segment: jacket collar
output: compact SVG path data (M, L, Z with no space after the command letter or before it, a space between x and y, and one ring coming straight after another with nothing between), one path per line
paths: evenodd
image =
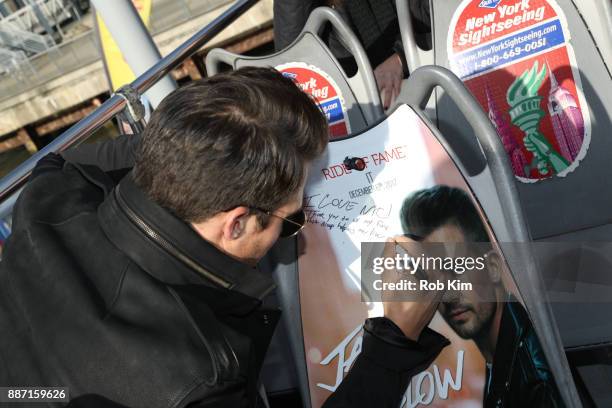
M128 256L131 260L157 279L167 284L176 285L188 285L199 284L236 291L261 301L275 286L271 276L238 261L221 251L200 236L191 226L151 200L134 182L131 172L114 188L99 207L98 214L102 228L110 240Z
M493 396L496 396L504 393L509 385L512 374L516 364L519 364L518 359L518 351L526 333L530 331L531 325L528 315L521 304L513 296L509 295L507 299L503 304L503 309L495 352L491 370L490 377L490 382L486 387Z

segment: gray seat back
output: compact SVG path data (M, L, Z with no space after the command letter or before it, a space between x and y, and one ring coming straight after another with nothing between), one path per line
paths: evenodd
M418 45L417 36L413 28L411 13L409 6L409 0L396 0L396 6L400 31L405 56L409 71L412 72L421 66L434 64L434 50L425 50Z
M534 241L561 241L572 242L609 241L612 236L612 169L609 159L612 148L610 111L612 104L612 77L610 71L612 59L612 6L608 0L576 2L570 0L515 2L453 0L449 2L432 2L435 64L451 68L463 80L496 127L517 178L515 182L521 207L524 211L530 238ZM554 303L553 307L565 347L612 342L612 325L601 304L590 303L584 293L574 292L569 303ZM440 129L446 134L471 134L472 130L468 123L458 115L459 108L444 93L438 92L436 110ZM577 270L573 284L588 282L594 271ZM523 91L531 94L532 99L517 97ZM546 288L550 294L556 294L554 289ZM550 253L550 257L562 255ZM525 115L534 115L530 120Z
M417 34L414 29L412 19L412 14L409 5L409 0L396 0L396 6L400 31L405 57L409 72L412 72L421 66L430 65L434 65L434 59L433 40L431 50L426 50L420 47L417 38ZM435 122L436 120L436 99L434 94L428 102L425 110L429 118ZM407 85L407 80L404 80L396 104L403 100L410 91ZM426 0L429 4L431 0Z
M410 92L400 95L398 103L406 103L413 107L433 132L457 165L482 209L499 243L526 242L530 240L527 221L520 203L518 189L503 145L492 124L469 91L453 73L446 69L436 66L424 66L413 72L406 83ZM579 406L578 397L563 350L562 342L550 304L542 300L546 299L544 286L529 248L523 245L516 245L506 252L502 248L515 283L538 333L547 333L539 338L550 366L565 400L572 401L571 406ZM457 132L440 124L437 128L429 119L425 111L427 103L436 88L454 108L454 121L462 120L469 128L469 132ZM440 102L437 109L440 116Z
M359 330L362 317L376 315L377 299L367 295L367 284L363 287L364 271L363 261L369 257L363 245L368 240L381 241L398 233L393 220L399 220L392 211L398 211L395 201L413 188L428 183L426 173L433 171L452 173L458 170L476 199L498 242L529 242L526 223L518 200L512 172L500 141L491 122L459 79L447 69L431 66L417 69L407 81L409 92L403 104L385 120L361 133L345 139L332 141L326 154L313 163L305 193L305 206L311 224L304 233L300 255L303 324L307 342L311 389L316 406L338 386L360 349ZM513 274L511 281L516 285L537 333L547 333L539 339L548 364L568 406L580 406L550 306L541 300L542 283L527 248L519 246L518 251L502 252ZM427 118L424 108L436 87L440 87L455 104L474 130L473 134L445 135ZM418 145L425 126L452 160L456 168L445 167L440 156L429 161L429 152ZM348 171L338 164L346 154L368 160L365 168ZM388 174L379 169L381 149L389 158ZM416 379L412 389L408 388L407 394L418 395L421 381ZM374 215L378 223L365 216L372 208L385 213ZM395 150L399 145L407 155L388 153ZM415 406L410 396L408 405Z
M206 57L206 68L209 75L217 74L224 63L235 69L246 66L272 66L298 81L303 89L317 98L328 117L332 137L345 135L362 130L384 117L377 86L366 53L355 35L337 12L331 8L321 7L313 10L302 31L293 43L283 50L271 55L259 57L250 57L231 53L221 49L212 49ZM328 25L332 26L341 42L354 57L357 65L357 73L349 78L323 41L319 36Z

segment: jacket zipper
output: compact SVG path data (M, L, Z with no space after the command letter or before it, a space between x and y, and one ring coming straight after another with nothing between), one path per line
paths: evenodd
M225 279L209 271L198 264L169 241L160 235L132 210L121 195L120 190L120 183L114 190L117 201L121 209L132 223L148 237L156 243L171 255L201 275L213 282L226 289L231 289L234 285Z

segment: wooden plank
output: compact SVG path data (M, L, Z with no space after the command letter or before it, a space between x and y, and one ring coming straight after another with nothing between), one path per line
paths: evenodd
M62 114L55 118L35 126L35 131L40 137L73 124L77 122L95 110L95 109L102 104L99 98L95 98L87 102L87 105L79 109Z

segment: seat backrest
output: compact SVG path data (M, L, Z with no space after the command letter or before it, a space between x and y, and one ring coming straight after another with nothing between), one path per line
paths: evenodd
M409 4L411 0L396 0L396 6L400 31L405 56L409 71L411 72L420 67L426 65L434 65L434 53L433 49L427 50L420 47L417 38L417 34L413 28L412 15ZM430 3L430 0L423 0L423 2Z
M612 92L611 59L612 7L608 0L577 2L569 0L535 0L510 2L497 0L467 1L455 0L448 2L432 2L434 40L436 64L450 67L464 82L485 110L497 129L515 174L520 204L524 211L531 239L535 241L560 241L573 242L608 241L612 235L612 168L609 162L612 145L611 130ZM553 305L565 347L612 342L612 324L600 304L591 304L587 294L574 291L569 303L558 302ZM458 108L443 94L439 92L436 107L440 129L449 134L464 134L473 132L465 120L457 116ZM573 285L592 279L592 271L576 271ZM554 295L556 291L548 287L548 292Z
M450 68L464 81L494 122L506 147L518 180L519 196L525 211L532 239L559 238L566 234L593 229L593 236L601 236L595 230L612 223L612 169L609 165L608 152L612 150L610 112L612 104L612 78L609 71L610 61L601 51L610 47L610 34L612 27L608 26L608 42L598 43L586 23L603 25L607 21L598 15L582 15L571 1L532 0L523 2L475 1L470 2L457 0L443 5L433 3L436 63ZM470 132L465 122L455 120L456 109L442 97L438 98L438 115L442 126L457 132ZM530 90L532 99L522 98L515 92L526 90L521 84L531 85L538 88ZM592 1L589 13L595 13L598 3L603 13L605 0ZM523 121L521 114L535 115L533 121ZM584 211L584 202L589 202L589 211Z
M408 82L410 96L383 121L359 134L330 142L326 153L312 164L305 190L305 209L309 222L300 239L299 261L300 299L312 405L317 408L337 387L361 350L360 330L364 317L377 317L382 313L381 297L373 297L368 272L367 263L376 251L368 242L384 242L387 238L405 234L403 210L407 197L424 188L431 194L437 188L449 187L466 191L475 200L474 205L481 210L482 222L490 227L491 242L528 241L527 228L518 201L512 173L501 142L488 118L458 78L449 71L438 67L423 67L413 72ZM429 369L414 377L402 401L403 407L435 402L438 406L453 406L467 400L482 400L484 387L468 385L485 383L485 364L480 353L472 348L468 339L456 337L440 318L436 316L429 326L453 339L449 348ZM576 407L577 396L550 308L541 298L542 284L527 253L503 253L511 272L507 282L513 282L531 318L530 324L540 336L540 342L548 365L567 404ZM437 86L442 87L474 128L474 133L469 135L445 135L426 117L424 106ZM455 383L456 394L448 395L436 378L441 371L452 377L462 371L463 385ZM350 167L353 160L363 159L364 165ZM472 361L470 369L463 365L464 359ZM431 216L424 216L420 222L426 223ZM515 358L511 351L507 357ZM521 330L530 331L525 325Z
M421 66L430 65L434 65L434 56L433 41L431 34L417 34L414 28L412 12L410 6L410 0L396 0L396 6L400 31L404 53L409 72L412 72ZM430 119L435 122L436 120L436 99L433 95L428 102L425 111ZM410 91L407 86L407 80L403 80L400 95L397 99L396 104L405 97L401 96L406 94ZM419 44L425 42L424 40L429 40L432 44L432 48L428 50L422 48ZM431 0L421 0L431 8L430 4ZM419 42L418 37L419 35L428 37Z
M354 132L358 132L380 120L384 116L377 87L368 58L358 39L338 13L331 8L321 7L314 10L309 17L304 28L295 41L283 50L269 56L253 57L234 54L221 49L212 49L206 57L206 68L209 76L218 73L224 63L235 69L246 66L272 66L297 81L306 92L311 94L319 101L329 120L331 137L342 137ZM332 26L341 42L354 57L357 67L357 73L351 77L347 76L320 36L323 31L328 25Z

